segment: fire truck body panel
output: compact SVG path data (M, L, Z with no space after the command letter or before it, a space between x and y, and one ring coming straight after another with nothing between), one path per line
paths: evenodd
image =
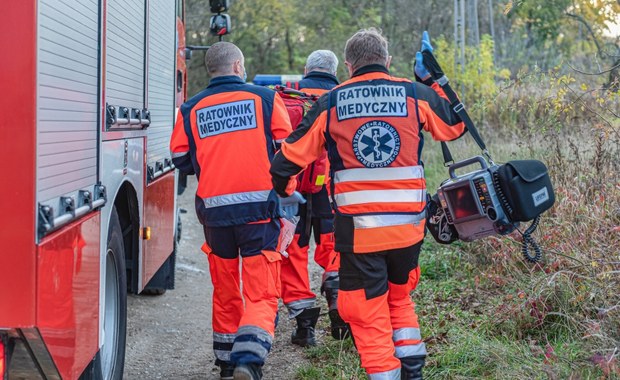
M143 239L142 271L141 276L142 284L146 285L155 274L174 249L174 241L168 236L175 236L176 216L176 197L175 199L177 177L174 172L171 172L159 177L147 186L144 196L145 197L144 210L144 222L149 230L149 239Z
M98 350L99 312L100 224L100 212L95 212L44 238L38 247L37 318L37 327L62 377L66 379L77 378L92 359Z
M0 97L0 109L4 110L0 130L0 158L5 168L12 168L10 176L1 187L0 206L0 221L3 225L0 229L0 241L3 245L0 257L0 267L2 271L3 284L0 288L0 328L14 327L19 328L35 326L36 268L36 248L34 244L36 214L34 206L36 196L33 176L36 166L35 148L36 140L36 59L5 59L0 74L0 82L8 94ZM36 53L36 4L31 1L15 1L7 3L0 15L0 50L6 52L19 52L24 55L34 57ZM11 37L20 34L20 39Z
M177 84L176 79L185 80L185 66L177 76L177 46L182 37L182 4L167 0L33 0L9 2L0 14L0 49L22 54L26 59L4 61L0 81L11 91L9 96L0 97L0 107L5 115L0 133L2 163L11 170L11 183L0 188L0 241L5 247L0 255L0 263L7 286L0 286L0 353L8 353L8 377L77 379L93 362L109 334L104 332L105 317L109 312L106 283L108 279L106 253L113 209L118 213L123 233L128 291L140 293L161 267L169 265L177 226L176 199L177 176L171 161L168 146L179 95L184 96L185 83Z

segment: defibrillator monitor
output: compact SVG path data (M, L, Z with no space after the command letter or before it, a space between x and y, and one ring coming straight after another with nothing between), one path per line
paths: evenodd
M451 210L450 210L455 222L465 221L466 220L471 219L472 216L476 216L481 214L477 205L478 203L474 197L470 186L470 182L464 182L453 188L446 188L444 192L445 196L447 199L447 203Z
M448 223L455 227L461 240L466 241L472 241L487 236L498 234L506 234L514 230L514 224L509 221L500 203L493 181L492 172L496 170L496 166L488 167L486 162L480 155L466 160L455 163L449 167L450 178L441 184L437 193L441 206L444 210ZM482 168L466 174L457 176L454 170L478 163Z

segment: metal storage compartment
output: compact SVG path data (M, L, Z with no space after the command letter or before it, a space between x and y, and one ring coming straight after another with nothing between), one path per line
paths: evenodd
M37 88L37 129L36 200L39 206L39 225L47 223L47 227L51 228L55 219L85 205L88 209L92 208L93 193L97 180L98 144L99 50L99 3L94 0L39 0L38 5L37 62L38 67ZM20 126L14 126L17 134Z
M149 179L159 176L166 170L170 169L171 163L169 148L169 142L174 124L175 100L174 82L176 24L175 7L173 3L167 0L149 0L148 19L149 31L147 47L148 51L147 68L147 108L150 114L150 124L147 130L147 165L149 172Z
M116 0L107 0L106 31L106 76L105 80L106 94L106 102L110 105L140 110L144 109L144 79L143 70L144 66L145 24L145 16L144 1Z

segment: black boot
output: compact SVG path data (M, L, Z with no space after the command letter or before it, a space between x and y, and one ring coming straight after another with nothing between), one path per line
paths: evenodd
M256 364L240 364L235 367L233 376L234 380L262 380L262 369L260 365Z
M316 346L315 327L319 317L320 307L310 308L304 309L302 313L295 317L297 322L297 328L292 334L292 343L303 347L312 346Z
M339 279L337 275L327 277L322 284L321 291L325 296L329 307L329 315L331 327L331 334L334 339L342 340L351 335L349 327L339 315L337 307L337 302L339 286Z
M217 359L215 363L215 364L219 366L220 370L220 380L233 380L233 373L235 366L230 362L222 361L218 359Z
M425 363L425 357L417 357L411 356L409 357L400 358L401 364L401 380L422 380L422 369Z

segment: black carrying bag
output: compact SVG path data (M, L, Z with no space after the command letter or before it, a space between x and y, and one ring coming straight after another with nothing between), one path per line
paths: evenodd
M516 222L524 222L534 219L545 211L552 207L555 201L555 196L547 168L543 162L536 160L514 160L500 166L494 174L501 191L500 197L506 212L511 221Z

